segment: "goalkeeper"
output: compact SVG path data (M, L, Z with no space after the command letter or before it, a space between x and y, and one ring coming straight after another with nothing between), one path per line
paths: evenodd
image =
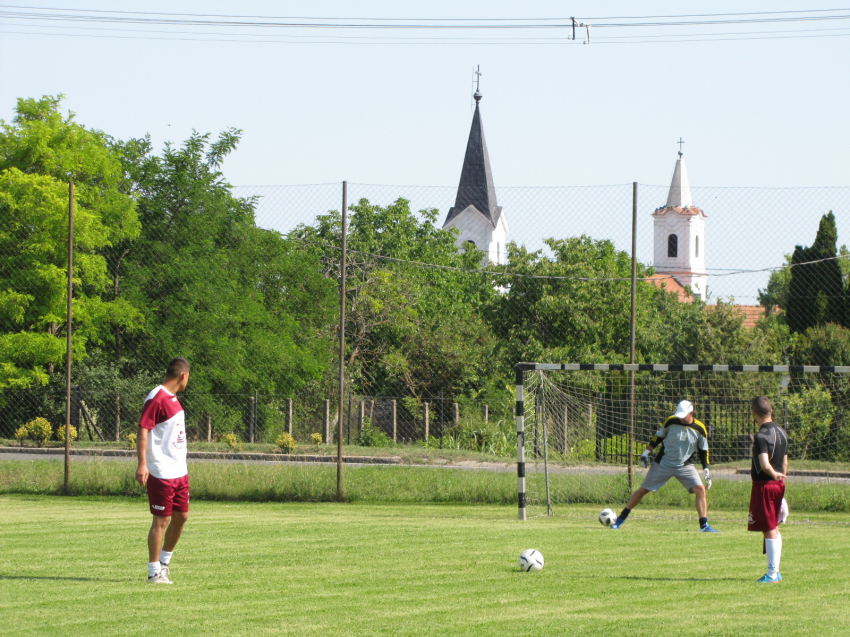
M691 493L696 495L696 508L699 516L700 532L717 533L707 522L707 497L706 492L712 485L708 465L708 451L707 430L704 424L694 418L694 409L691 402L684 400L678 404L676 413L665 421L662 429L658 431L639 459L647 467L651 462L650 452L658 448L656 455L642 485L631 497L627 505L610 528L618 529L624 524L630 513L648 492L656 492L670 479L674 477ZM703 467L706 486L703 486L694 464L697 454Z

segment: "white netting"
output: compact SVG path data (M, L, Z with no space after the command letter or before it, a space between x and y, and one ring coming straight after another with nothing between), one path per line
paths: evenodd
M842 374L826 374L767 372L634 372L634 433L632 453L633 477L631 490L640 486L644 471L637 460L654 434L682 399L694 403L696 417L708 427L712 473L720 480L747 483L753 436L756 430L750 405L754 396L767 395L774 406L774 420L785 428L789 437L789 459L802 495L812 509L829 508L837 486L847 489L837 494L842 503L848 498L850 447L850 378ZM552 506L585 502L613 505L625 503L631 487L628 480L631 393L629 371L533 371L525 373L525 439L527 470L527 501L530 514L547 514L547 503ZM715 493L721 505L745 509L749 500L742 496L746 483L735 486L728 485ZM678 506L688 502L686 491L665 486L655 503ZM818 492L818 485L828 485L832 491Z

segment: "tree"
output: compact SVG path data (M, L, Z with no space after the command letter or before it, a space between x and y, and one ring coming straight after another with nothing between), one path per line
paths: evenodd
M16 115L11 124L0 121L0 322L0 388L47 383L54 366L64 358L64 338L67 297L68 181L74 181L76 188L75 237L75 351L78 356L85 355L87 345L102 341L102 326L108 322L131 325L139 319L134 308L120 301L101 298L106 286L106 261L100 252L114 243L138 236L139 226L134 200L120 189L123 174L118 157L104 134L75 123L73 115L63 116L60 111L61 96L17 101Z
M841 267L837 258L837 233L834 215L831 211L822 217L814 243L811 247L796 246L792 256L791 276L788 284L787 317L788 325L794 333L804 332L811 327L823 325L827 323L844 324L845 316L844 308L845 302L844 288Z
M348 245L350 249L347 276L346 355L348 368L356 391L369 395L411 395L420 400L441 395L452 397L474 394L487 384L493 375L491 354L495 343L480 311L482 300L496 293L491 278L479 272L483 254L473 249L460 254L455 243L457 232L437 228L437 210L410 211L408 200L399 199L387 206L375 205L364 199L351 207ZM291 235L309 243L324 262L326 275L338 280L338 269L341 217L337 211L319 218L313 226L301 226Z
M212 142L209 135L194 134L179 148L168 145L161 156L152 156L148 140L134 140L125 146L125 170L137 193L139 215L143 229L139 238L121 247L121 273L116 279L118 293L143 312L145 330L125 333L121 350L114 351L126 365L125 374L146 370L162 371L171 357L184 354L193 362L193 391L202 392L248 393L257 390L264 393L291 395L328 368L331 348L323 325L334 312L334 285L321 276L321 266L300 243L254 226L254 200L234 198L218 167L224 158L237 147L239 131L229 129Z

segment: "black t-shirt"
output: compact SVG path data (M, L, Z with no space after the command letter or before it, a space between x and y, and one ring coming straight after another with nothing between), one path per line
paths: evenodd
M751 475L753 481L762 481L772 479L763 469L757 457L763 453L767 453L771 467L776 471L782 473L784 466L784 460L787 454L788 440L786 432L774 422L765 422L755 436L753 448Z

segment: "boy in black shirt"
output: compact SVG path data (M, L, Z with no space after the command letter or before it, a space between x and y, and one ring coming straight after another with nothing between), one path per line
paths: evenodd
M754 419L761 426L754 439L751 473L752 486L748 525L748 531L762 532L764 536L764 550L767 555L768 569L766 574L757 581L761 583L773 583L781 581L782 577L779 571L782 543L781 535L778 530L778 522L784 493L788 462L787 452L788 440L786 432L772 421L772 405L767 397L759 396L753 400L752 407Z

